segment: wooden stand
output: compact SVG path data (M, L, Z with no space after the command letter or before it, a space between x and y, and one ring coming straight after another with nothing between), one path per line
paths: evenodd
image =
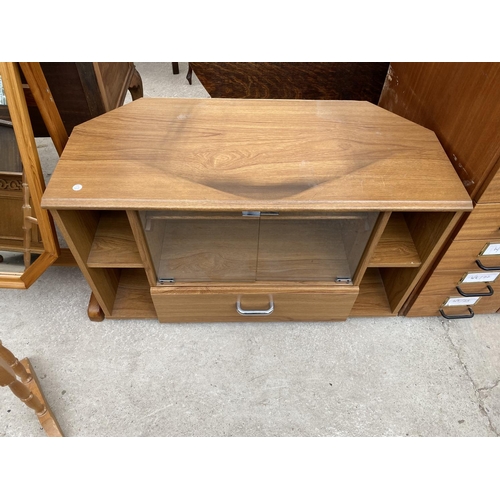
M44 195L43 206L51 210L106 318L158 318L162 321L228 321L343 320L350 316L397 316L415 286L431 266L463 214L472 210L472 202L433 133L369 103L336 101L197 99L142 99L81 125L72 135Z

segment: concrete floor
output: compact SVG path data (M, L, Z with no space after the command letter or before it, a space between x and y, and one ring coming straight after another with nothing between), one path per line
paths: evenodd
M39 377L46 396L66 436L498 436L500 429L500 315L479 315L471 320L450 321L439 318L353 318L341 323L163 324L149 320L89 322L86 313L90 289L78 269L51 267L28 291L0 290L0 340L20 358L29 357ZM185 79L187 64L181 63L181 75L173 75L170 63L137 63L147 97L209 97L195 76L191 87ZM0 436L44 436L35 415L5 388L0 391ZM37 139L47 181L55 160L52 143Z

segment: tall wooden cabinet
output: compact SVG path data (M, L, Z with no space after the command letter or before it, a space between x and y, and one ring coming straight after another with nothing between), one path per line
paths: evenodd
M50 209L107 318L156 318L165 322L194 321L230 321L343 320L350 316L396 316L422 276L426 273L463 215L471 210L473 204L433 132L367 102L343 101L201 99L140 99L76 127L44 193L43 206Z
M404 307L403 312L409 316L419 316L443 314L448 317L470 317L474 313L493 313L500 310L500 200L500 63L391 63L379 105L393 112L435 131L456 171L474 202L474 210L463 219L434 264L422 278Z

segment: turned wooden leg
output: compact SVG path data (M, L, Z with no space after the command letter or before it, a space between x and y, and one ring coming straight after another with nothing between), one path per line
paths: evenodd
M136 100L143 97L143 86L142 79L140 75L136 69L135 69L130 82L128 90L129 90L132 97L132 100Z
M190 63L188 67L188 72L186 76L186 78L191 86L192 82L192 69L190 65Z
M49 437L62 437L64 436L57 420L46 400L37 376L28 358L24 358L20 362L24 367L31 378L27 383L27 385L33 395L37 397L44 407L46 411L40 415L37 414L40 423Z
M90 320L95 322L99 322L103 321L105 317L104 313L99 304L96 298L92 292L89 302L88 307L88 316Z
M27 357L20 361L8 350L0 343L0 386L8 386L14 395L35 412L40 423L48 436L55 437L62 437L63 433L43 394L39 381L33 368Z
M172 68L173 74L179 74L179 66L178 62L172 62Z

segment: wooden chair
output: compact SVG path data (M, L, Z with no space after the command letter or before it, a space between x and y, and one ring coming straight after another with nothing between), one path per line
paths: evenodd
M20 361L13 355L11 351L4 347L0 340L0 386L4 387L8 386L14 394L30 408L35 411L39 421L49 437L63 437L63 433L44 396L38 379L34 370L28 358L25 358Z

